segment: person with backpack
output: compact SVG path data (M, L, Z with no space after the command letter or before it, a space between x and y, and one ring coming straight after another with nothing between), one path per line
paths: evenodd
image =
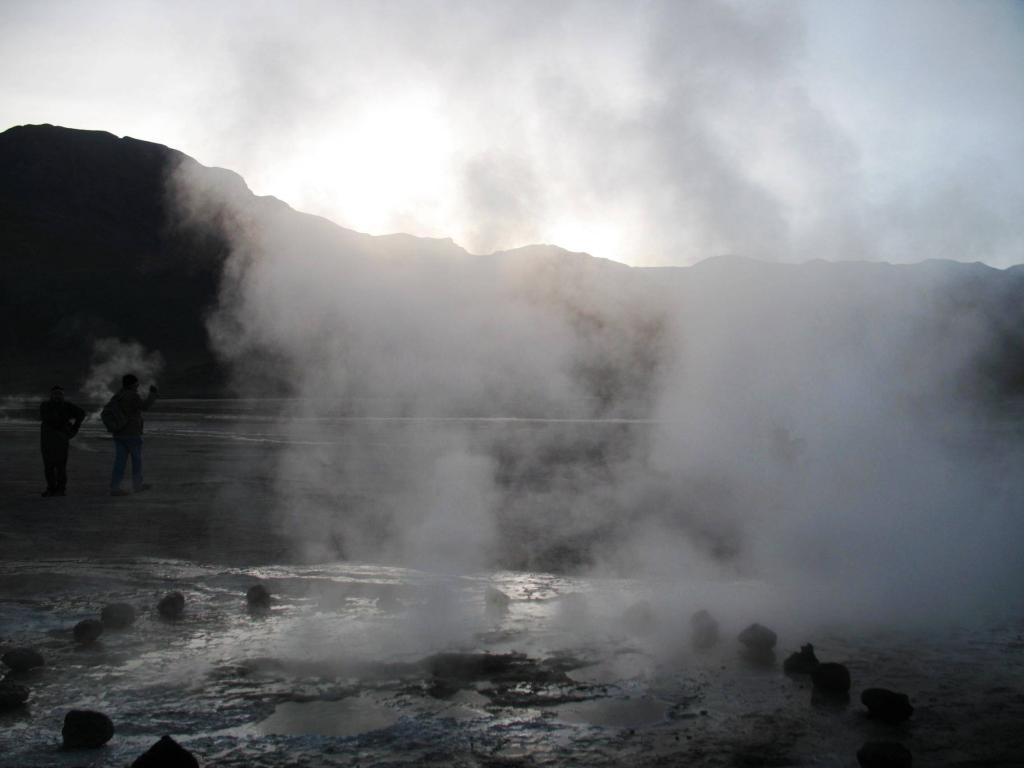
M41 448L47 486L42 497L66 496L67 471L66 471L69 449L69 442L77 433L86 415L82 409L64 399L64 392L62 386L56 385L51 389L49 399L40 403L41 439Z
M147 490L151 487L143 482L142 439L144 423L142 414L152 406L158 395L157 387L150 385L148 396L144 399L138 394L139 380L134 374L127 374L122 377L122 389L114 395L101 412L101 418L106 428L113 436L115 451L115 456L111 482L111 496L130 495L120 487L124 477L127 461L131 457L133 491L137 493Z

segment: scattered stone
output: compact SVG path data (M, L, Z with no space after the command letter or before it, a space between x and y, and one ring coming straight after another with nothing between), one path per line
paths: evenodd
M861 695L861 701L868 710L871 716L889 724L898 724L910 718L914 710L907 695L882 688L870 688L864 690Z
M812 643L801 646L800 652L794 652L784 661L783 668L784 672L791 675L804 674L811 674L818 667L820 663L815 654Z
M485 605L488 613L504 613L508 611L511 602L511 598L503 592L492 586L488 586L485 593Z
M105 629L123 629L132 625L136 618L136 613L135 609L132 605L125 603L115 603L104 606L101 612L101 621Z
M773 651L777 641L777 636L775 632L755 622L742 631L738 637L739 641L750 651L760 652Z
M898 742L884 741L876 741L874 742L866 742L857 753L858 764L863 768L911 768L913 761L912 755L908 749Z
M41 654L32 649L19 647L11 650L3 654L2 659L3 663L14 672L25 672L31 669L44 666L45 662Z
M30 692L28 688L24 686L15 684L8 681L0 681L0 711L5 711L19 707L27 702Z
M95 642L103 633L103 625L99 620L93 619L87 619L77 623L73 629L73 635L75 642L84 645L89 645Z
M706 650L716 645L719 639L719 627L718 623L707 610L699 610L691 616L692 639L692 646L699 650Z
M164 735L148 750L140 756L131 764L131 768L199 768L199 763L195 757L168 735Z
M832 662L819 663L811 674L813 686L818 692L830 695L841 696L848 695L851 685L851 678L848 668L843 664Z
M623 621L627 624L630 631L634 634L642 636L648 635L654 631L656 623L655 615L652 607L649 601L642 600L628 607L623 615Z
M71 710L66 715L62 731L63 745L65 749L92 748L99 748L111 739L114 733L114 726L110 718L101 712L89 710Z
M256 611L262 611L269 610L271 602L271 595L264 585L260 584L256 584L248 589L246 595L247 602L250 609Z
M166 619L175 620L180 618L184 611L185 603L185 599L182 593L178 591L174 591L161 598L157 605L157 609L160 616Z

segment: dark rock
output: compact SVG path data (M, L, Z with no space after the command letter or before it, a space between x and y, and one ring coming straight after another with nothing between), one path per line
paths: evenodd
M777 636L775 632L757 623L754 623L746 628L739 634L738 639L748 650L758 652L772 651L777 643Z
M487 612L493 614L500 614L508 612L511 599L508 595L494 587L488 586L485 593L485 604Z
M45 661L41 654L34 650L29 648L15 648L2 655L2 662L14 672L24 672L37 667L41 667L45 665Z
M0 711L4 711L16 708L22 706L28 699L30 692L28 688L24 686L15 684L8 681L0 681Z
M914 711L907 695L882 688L870 688L864 690L861 695L861 701L868 710L871 716L889 724L898 724L910 718Z
M101 621L105 629L123 629L132 625L136 618L136 613L135 609L132 605L125 603L116 603L105 606L101 612Z
M858 764L864 768L911 768L913 761L912 755L908 749L898 742L884 741L866 742L857 753Z
M77 623L73 629L73 635L75 642L84 645L88 645L94 643L103 633L103 625L99 620L93 619L87 619Z
M131 768L199 768L199 763L193 755L169 736L164 735L148 750L140 756L131 764Z
M693 647L699 650L706 650L716 645L719 639L719 627L718 623L707 610L698 610L691 618L692 637L691 638Z
M851 680L848 668L842 664L831 662L819 663L811 674L812 682L816 691L830 695L848 695L851 685Z
M114 733L114 726L109 717L102 713L90 710L71 710L66 715L62 731L63 744L66 749L89 748L97 748L102 746L111 739Z
M157 605L158 612L163 618L174 620L180 618L183 613L185 605L185 598L181 592L174 591L161 598Z
M256 584L248 589L246 595L247 602L250 609L260 611L264 611L270 609L271 600L271 596L266 587L261 584Z
M783 663L783 669L786 674L794 675L799 674L811 674L818 666L820 662L816 657L814 652L813 645L807 644L802 646L799 652L792 653Z

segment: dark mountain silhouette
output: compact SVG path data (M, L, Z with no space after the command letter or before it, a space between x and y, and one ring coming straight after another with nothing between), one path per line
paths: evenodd
M885 319L871 316L872 302L884 299L898 306L902 297L928 295L940 318L920 324L920 347L941 349L947 324L970 322L982 340L973 369L954 386L993 403L1024 394L1024 266L999 271L980 264L929 262L905 266L871 263L769 264L732 256L710 259L690 268L638 269L549 246L532 246L482 257L472 256L450 241L400 235L369 237L295 210L275 198L254 196L236 173L204 167L180 152L161 145L104 133L44 125L14 127L0 134L0 251L3 275L0 285L0 392L40 392L57 381L72 389L83 382L97 338L133 339L161 352L167 364L162 382L168 395L191 396L226 394L232 385L228 364L218 359L209 337L207 319L216 308L223 269L231 248L229 238L216 227L183 226L166 187L169 173L183 165L259 219L271 219L337 259L425 260L459 280L513 263L520 265L521 291L564 314L585 344L574 369L601 408L608 408L626 391L634 392L657 364L655 346L661 330L657 314L626 321L565 287L585 283L651 297L651 306L695 306L701 313L743 316L753 294L757 307L813 323L832 299L849 314L850 328L869 327ZM280 391L281 381L250 381L250 391ZM759 333L757 318L748 318L751 333ZM813 308L801 303L808 294L817 297Z
M215 238L199 239L174 227L167 214L164 181L168 168L186 157L164 146L96 131L80 131L46 125L14 127L0 135L0 251L4 278L0 288L0 355L3 361L3 391L40 391L57 381L71 388L80 385L89 366L93 340L106 337L133 338L161 351L166 359L170 388L193 394L215 393L224 379L209 348L203 317L214 303L226 245Z

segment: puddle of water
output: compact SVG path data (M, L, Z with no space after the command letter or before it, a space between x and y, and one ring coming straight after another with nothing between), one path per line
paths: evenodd
M357 696L334 701L289 702L278 705L269 717L253 726L253 730L260 735L317 735L339 737L348 737L389 727L399 721L399 714L363 696Z
M565 723L627 729L641 728L658 724L668 719L669 704L661 700L649 696L625 699L600 699L561 705L555 708L558 720Z

